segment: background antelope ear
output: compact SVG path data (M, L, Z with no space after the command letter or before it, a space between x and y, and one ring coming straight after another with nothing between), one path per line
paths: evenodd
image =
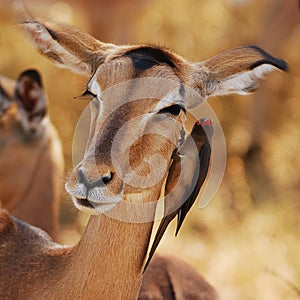
M263 50L255 46L243 46L228 50L206 61L198 63L192 65L194 73L192 76L196 86L204 90L199 91L204 97L208 96L223 95L232 93L245 94L253 92L259 88L259 80L267 73L276 69L287 71L287 62L272 56Z
M3 87L2 88L1 81L1 76L0 78L0 117L6 111L10 104L11 100L11 99Z
M41 77L38 71L34 70L27 70L21 73L17 81L15 93L15 98L30 115L33 113L39 115L43 117L46 112L46 107L47 103L46 96L44 92Z
M102 43L91 36L70 25L33 20L27 20L20 23L20 26L26 31L40 53L57 65L63 67L70 69L75 72L90 76L96 69L105 59L109 51L116 48L115 45Z
M13 80L5 76L1 75L0 76L0 92L7 100L11 100L13 97L15 91L16 85L16 84L15 80Z

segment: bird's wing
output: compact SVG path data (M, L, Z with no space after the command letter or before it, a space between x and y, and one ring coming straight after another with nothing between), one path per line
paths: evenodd
M178 151L173 154L173 160L169 172L165 188L165 198L164 202L165 208L164 218L162 219L155 236L144 270L145 270L149 263L162 237L170 222L178 215L178 222L176 232L177 234L188 212L195 201L208 173L210 158L210 144L206 132L203 128L204 126L208 126L212 127L211 123L202 123L197 122L194 126L190 134Z

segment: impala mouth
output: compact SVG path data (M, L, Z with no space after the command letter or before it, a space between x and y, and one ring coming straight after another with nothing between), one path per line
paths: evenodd
M110 202L98 202L85 198L80 198L72 196L72 198L73 202L77 209L92 214L99 214L104 213L110 210L115 207L115 205L120 201Z
M80 199L76 198L77 203L82 206L93 209L95 207L88 201L90 200L84 199Z
M82 184L76 185L71 188L68 182L66 182L65 186L66 192L70 195L74 205L78 210L86 212L95 215L104 213L110 210L115 207L118 203L122 201L123 197L123 192L118 194L114 194L110 192L105 188L100 189L98 188L94 188L89 190Z

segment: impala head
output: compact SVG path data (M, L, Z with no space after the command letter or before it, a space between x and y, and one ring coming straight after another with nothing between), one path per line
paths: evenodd
M185 131L186 114L188 110L198 105L208 96L232 93L244 94L255 90L262 75L276 67L285 70L287 66L284 61L273 57L257 47L249 46L232 49L201 63L192 64L167 49L150 45L132 46L118 46L101 42L71 26L30 20L22 24L31 37L39 51L57 65L89 76L84 94L91 96L91 121L89 137L83 159L74 169L66 185L66 189L71 195L75 204L79 209L95 213L107 212L119 202L134 201L148 202L157 200L164 182L167 176L173 152L181 146L186 136Z
M41 78L38 72L34 70L25 70L19 77L17 81L11 80L3 76L0 76L0 130L1 138L7 142L9 138L16 138L25 142L30 141L42 135L44 131L45 127L43 123L46 112L46 96L43 90Z

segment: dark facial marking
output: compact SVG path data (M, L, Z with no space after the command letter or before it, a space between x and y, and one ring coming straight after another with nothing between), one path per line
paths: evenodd
M34 120L36 118L40 118L41 121L44 117L45 117L47 113L47 109L45 108L42 109L36 112L29 114L28 118L30 122L31 121Z
M7 93L1 85L0 83L0 102L2 99L2 97L8 100L10 100L10 98Z
M58 38L55 32L52 30L46 27L45 28L53 39L57 41L58 41Z
M182 82L181 81L180 86L179 93L182 98L184 98L185 94L185 88Z
M172 104L174 105L171 105L160 110L159 113L169 113L175 116L179 115L179 114L181 110L185 111L185 109L181 106L176 104Z
M6 113L6 112L10 105L11 100L9 96L1 85L0 86L0 116L5 113Z
M56 54L54 52L48 51L50 52L43 53L43 55L46 55L49 59L57 62L61 64L63 64L63 62L61 58Z
M284 61L280 59L274 57L269 54L256 46L247 46L260 53L264 58L256 62L250 66L250 70L251 70L263 64L270 64L282 70L287 71L288 67L287 63Z
M154 65L165 64L173 68L175 68L176 67L171 56L167 53L160 49L148 46L147 46L136 49L130 50L124 54L126 55L124 56L130 57L132 60L134 67L137 71L144 71L154 66Z

